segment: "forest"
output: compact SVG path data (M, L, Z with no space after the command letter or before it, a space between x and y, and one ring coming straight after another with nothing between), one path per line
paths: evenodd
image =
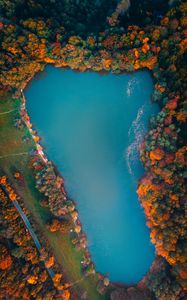
M187 176L185 169L186 165L186 127L187 83L185 79L187 59L187 3L183 1L138 1L134 0L128 1L102 0L104 1L42 0L37 1L29 0L0 0L0 102L5 102L8 97L16 101L21 98L21 92L36 73L43 70L47 63L57 67L74 69L83 72L87 71L121 73L147 69L152 75L154 83L153 102L159 103L160 113L150 119L149 129L140 148L140 154L145 173L137 188L137 193L146 216L147 224L150 230L150 238L156 249L157 255L151 269L137 286L129 287L120 287L108 283L106 278L99 279L97 287L100 293L112 300L139 299L184 300L187 287L186 240L187 222L185 216L186 208L185 183ZM19 196L19 192L14 187L14 182L7 177L6 171L0 162L0 198L1 202L0 219L0 299L20 299L20 293L23 299L78 299L68 285L49 247L49 253L39 253L11 201L18 199L27 213L32 219L32 213L28 212ZM82 270L85 274L94 273L94 267L90 259L86 244L86 239L82 229L74 203L65 192L63 179L51 161L45 164L37 154L37 150L33 145L33 150L29 157L27 167L31 170L36 190L41 194L40 205L48 209L53 218L45 223L50 232L67 232L71 227L75 229L74 244L78 249L84 249L84 264ZM29 120L28 114L21 109L13 125L18 132ZM53 266L56 272L55 278L51 279L46 270L44 260ZM38 144L40 139L32 128L31 124L32 136L27 135ZM19 171L13 174L14 179L19 181L22 175ZM96 16L98 21L94 22Z

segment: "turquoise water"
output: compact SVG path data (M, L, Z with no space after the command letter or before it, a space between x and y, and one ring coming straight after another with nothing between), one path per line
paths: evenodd
M150 98L153 88L151 76L146 72L139 72L128 75L100 75L96 73L76 73L70 70L64 70L51 67L47 67L43 76L33 80L26 91L27 107L32 122L42 138L42 143L46 149L47 155L58 167L65 180L65 186L69 196L75 200L83 227L88 239L88 246L97 271L108 275L112 281L127 283L138 282L148 270L154 258L154 247L150 242L149 231L146 225L145 217L136 193L137 182L143 173L143 169L139 160L137 148L147 127L150 115L159 109L151 103Z

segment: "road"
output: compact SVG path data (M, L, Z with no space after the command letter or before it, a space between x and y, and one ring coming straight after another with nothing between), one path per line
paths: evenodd
M37 236L32 228L32 227L27 217L23 211L21 207L17 201L18 200L15 200L11 202L13 203L13 204L19 213L21 217L24 222L24 223L30 234L33 239L34 242L39 252L40 252L42 248L40 243L37 237ZM54 273L52 269L46 267L47 270L51 278L55 277L54 276Z
M20 205L17 200L10 200L13 204L16 209L21 217L24 223L32 238L39 252L41 252L42 247L31 225L29 220L23 211ZM53 280L54 275L55 275L52 269L53 268L46 268L48 272L48 273ZM6 189L1 183L1 188L2 188L4 192L7 196L9 198L7 191L6 193Z

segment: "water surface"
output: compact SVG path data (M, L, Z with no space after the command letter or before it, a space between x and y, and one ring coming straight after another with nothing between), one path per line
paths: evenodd
M53 67L46 67L44 76L33 80L26 91L27 107L32 122L42 138L42 143L46 149L47 155L58 167L65 180L65 186L68 193L76 202L82 224L88 239L88 246L97 271L107 274L111 280L125 283L138 282L148 270L154 258L154 247L150 242L149 231L146 225L145 217L136 193L137 182L143 173L143 169L140 162L137 148L147 127L150 115L158 110L151 102L150 98L153 88L151 76L146 72L139 72L128 75L100 75L96 73L76 73L70 70L57 69Z

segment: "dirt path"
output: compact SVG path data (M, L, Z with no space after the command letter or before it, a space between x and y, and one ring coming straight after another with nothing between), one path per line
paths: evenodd
M0 113L0 117L2 115L8 114L12 112L17 110L18 109L14 109L4 112Z
M0 155L0 159L5 158L12 156L16 156L27 155L30 153L28 152L22 152L20 153L14 153L1 156Z

